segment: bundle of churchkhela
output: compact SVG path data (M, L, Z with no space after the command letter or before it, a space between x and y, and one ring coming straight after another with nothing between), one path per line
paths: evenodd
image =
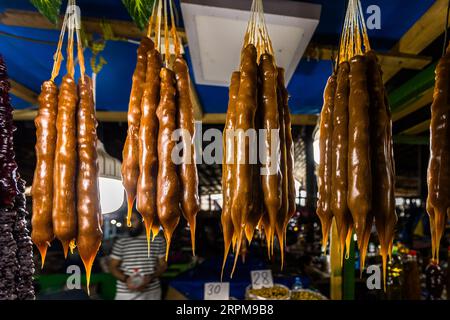
M149 251L152 234L154 239L162 226L167 243L166 260L167 258L173 233L183 215L189 224L190 228L193 254L195 255L195 238L196 216L199 210L198 179L195 160L193 107L190 94L190 80L187 64L181 53L181 44L177 34L174 15L174 6L172 1L155 1L146 37L142 39L137 52L137 62L133 77L128 113L128 131L123 153L122 175L128 203L127 222L129 226L134 202L145 223ZM180 132L181 156L179 161L172 158L177 143L172 137L175 132ZM169 40L173 42L175 57L171 56ZM169 9L171 27L169 28Z
M92 82L85 74L83 51L80 36L80 25L75 2L70 0L67 9L55 58L51 79L42 84L39 102L38 114L35 119L36 131L36 148L37 161L32 188L33 205L32 228L32 240L40 251L43 268L48 247L55 237L62 243L65 256L77 246L86 270L88 292L92 265L102 240L102 220L99 197L98 177L96 121ZM67 57L67 74L63 77L59 90L55 82L62 60L62 49L66 28L68 32ZM77 87L74 77L75 72L74 55L74 37L76 33L77 39L78 62L81 76Z
M276 234L280 246L282 266L284 259L285 231L289 220L295 212L295 189L293 173L293 148L290 115L288 104L288 95L284 81L284 70L276 65L273 50L264 19L262 0L254 0L242 50L239 70L232 74L229 92L229 100L223 140L222 186L223 194L223 201L221 222L223 230L225 247L222 270L222 276L230 246L235 253L234 265L231 274L233 274L242 244L246 240L251 243L255 229L259 226L264 229L269 257L273 255L274 239ZM250 140L259 136L259 130L264 141L264 150L258 150L256 141Z
M380 243L384 271L391 251L397 217L395 211L394 185L395 169L393 156L392 125L390 110L382 79L382 72L375 53L371 50L359 0L350 0L347 10L336 69L329 78L324 93L324 103L320 120L320 163L318 169L318 182L319 196L317 204L317 213L321 221L323 236L323 247L325 248L333 218L336 222L340 243L340 250L342 257L349 244L355 226L361 259L361 269L363 269L370 235L374 219Z
M450 118L449 88L450 78L450 47L447 48L436 68L436 74L433 101L431 108L430 141L430 157L428 167L428 175L427 179L428 187L428 195L426 205L426 209L430 218L430 222L432 245L432 258L439 261L439 255L440 241L444 232L447 218L450 218Z
M20 177L15 159L13 136L15 129L13 122L12 108L9 93L10 87L5 62L0 55L0 121L1 125L0 134L0 252L0 300L23 300L34 299L33 277L34 265L32 251L32 244L27 225L28 214L26 210L25 181Z

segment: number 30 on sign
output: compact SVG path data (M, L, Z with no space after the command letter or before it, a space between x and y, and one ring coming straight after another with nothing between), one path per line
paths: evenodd
M219 282L217 283L205 283L204 290L204 300L229 300L229 283L227 282Z

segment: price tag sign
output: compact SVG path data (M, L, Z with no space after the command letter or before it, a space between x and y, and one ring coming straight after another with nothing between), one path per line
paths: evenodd
M229 289L230 287L228 282L217 282L213 283L205 283L204 288L204 300L229 300Z
M255 270L251 272L252 289L259 289L264 288L273 287L273 280L272 271L270 270Z

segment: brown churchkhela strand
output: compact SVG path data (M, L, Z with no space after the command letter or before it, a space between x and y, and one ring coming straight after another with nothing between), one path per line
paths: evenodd
M79 85L79 92L80 98L79 103L77 123L78 129L78 164L77 187L77 206L78 228L77 243L78 251L86 269L87 287L89 293L89 287L91 271L93 263L100 246L103 235L102 228L102 218L100 206L97 155L97 136L96 132L97 122L95 115L95 108L93 94L92 81L88 76L84 76L84 84L80 78Z
M376 227L380 243L384 278L384 282L386 282L386 273L388 254L394 235L394 231L397 220L395 209L394 180L394 166L391 155L391 131L392 123L389 110L389 105L386 105L385 94L381 71L376 55L372 50L365 54L367 61L367 77L369 93L371 105L370 104L371 133L370 137L372 150L372 176L377 178L372 179L372 212L375 218Z
M387 112L390 120L390 124L388 128L388 141L389 139L388 150L389 160L391 172L390 174L394 177L393 183L391 187L392 191L390 192L395 195L395 179L396 175L395 170L394 149L393 142L393 131L392 116L388 99L387 91L384 89L384 99ZM393 243L395 235L394 230L391 236L387 236L386 239L390 240L389 244L388 253L390 260L392 257L392 253ZM399 221L396 213L394 209L394 214L396 215L396 221ZM391 227L395 230L395 225ZM394 201L394 207L395 209L395 199ZM381 73L381 66L380 71Z
M200 204L198 192L198 177L195 156L195 150L194 139L195 127L193 111L193 106L191 101L190 88L190 81L187 63L182 56L178 56L175 60L173 68L175 73L177 86L178 114L177 113L178 128L183 130L182 140L183 154L183 160L179 168L179 174L181 186L181 204L182 212L190 227L192 248L193 255L195 255L195 244L196 216L200 209Z
M234 266L231 274L233 274L242 241L244 229L251 206L252 196L252 164L250 164L250 157L249 138L246 134L248 129L254 128L254 120L257 107L257 98L256 94L257 90L257 53L256 48L252 45L248 45L242 50L241 57L241 66L240 71L241 73L239 91L236 103L236 133L237 137L236 150L236 156L235 191L233 195L232 206L232 218L235 236L237 237L236 253Z
M268 248L270 255L272 255L273 247L274 234L276 230L277 216L282 204L282 180L280 164L281 153L279 141L272 141L271 136L273 131L280 129L279 115L277 105L277 70L274 64L273 57L269 55L262 55L259 66L259 71L261 78L262 86L260 99L262 115L262 127L265 131L265 135L264 148L266 151L261 167L266 171L262 173L262 187L264 198L265 212L262 221L270 248ZM275 163L271 163L273 159Z
M62 243L64 250L64 255L67 257L69 246L73 248L75 239L77 235L77 219L75 207L75 182L77 162L77 158L75 157L77 144L76 137L76 109L78 100L76 84L71 76L66 75L62 81L59 94L58 111L56 125L57 131L56 154L54 163L53 180L53 207L52 212L53 230L55 235Z
M248 242L251 243L256 229L261 219L263 211L263 206L262 191L260 169L260 164L257 159L255 163L251 165L252 174L252 197L251 206L244 229L244 234ZM261 109L259 93L261 86L260 87L261 82L258 77L257 88L257 108L255 113L254 124L254 129L257 138L262 125L261 120ZM257 158L259 155L259 143L255 143L252 149Z
M282 91L284 88L284 79L280 79L285 75L278 70L277 81L277 103L279 118L279 127L280 151L281 155L280 160L281 173L282 181L281 185L282 189L281 194L282 198L281 207L277 214L276 225L276 231L281 253L281 269L283 268L284 262L285 233L285 225L289 212L288 178L287 167L287 155L285 133L284 110L284 94Z
M317 213L321 221L323 240L322 244L323 250L326 247L333 216L331 209L331 189L332 167L332 145L333 121L334 101L336 89L336 76L334 75L329 77L324 92L324 103L320 117L319 137L320 157L320 162L318 168L318 190Z
M348 117L349 81L349 73L350 67L348 62L344 62L339 65L337 76L337 87L335 95L333 118L332 153L332 167L331 210L335 218L340 243L341 263L343 262L344 248L346 248L347 255L349 251L349 242L351 239L353 223L351 215L347 205L347 193L348 185L347 181L348 177L347 173L348 161Z
M130 226L131 214L137 191L137 182L139 175L139 129L141 113L141 101L143 93L143 85L146 79L147 52L154 47L153 42L148 38L143 38L137 52L137 64L133 75L132 86L129 103L128 116L128 127L127 136L123 151L122 175L123 179L123 183L127 196L128 209L127 214L127 225Z
M288 101L289 99L289 95L284 82L285 77L285 73L284 69L279 67L278 70L278 87L281 92L282 96L284 122L285 130L286 152L286 164L287 168L288 188L288 214L285 220L285 224L284 228L286 228L288 222L291 217L295 214L296 210L296 195L294 175L294 147L292 135L292 128L291 119Z
M260 219L258 223L258 227L260 230L263 229L267 247L267 251L268 259L270 259L272 251L271 234L270 219L264 203L264 194L262 184L263 184L261 172L262 167L263 163L260 163L259 168L260 189L261 197L261 210L262 210ZM262 108L263 96L263 78L262 69L260 65L258 67L258 106L257 113L255 117L255 123L259 120L259 130L262 130L264 128L263 121L264 113ZM258 148L260 142L258 140ZM260 138L258 133L258 139Z
M430 143L430 159L428 167L428 186L427 211L429 215L432 233L433 255L433 259L439 261L439 253L440 241L444 230L447 217L450 213L450 125L449 121L450 113L449 93L450 85L450 56L449 47L444 55L440 60L436 69L436 80L434 92L434 99L431 108Z
M43 268L48 247L54 238L52 220L53 184L53 171L56 142L56 122L58 106L58 88L53 81L47 81L42 84L41 92L38 99L39 103L38 115L35 119L36 133L37 142L35 147L37 159L36 168L34 174L32 189L33 206L32 225L32 231L31 238L39 250L41 257L41 267Z
M223 153L222 176L222 187L223 201L221 221L224 239L224 254L221 274L221 278L223 278L223 273L226 261L232 241L234 229L231 214L232 201L234 190L235 166L235 142L234 135L231 131L235 129L235 123L236 119L235 115L236 111L236 102L239 90L240 78L240 72L233 72L231 79L229 91L229 100L226 118L223 140ZM227 139L227 130L230 130L231 135L228 142Z
M172 235L179 222L181 213L180 206L180 183L177 172L177 167L172 160L172 151L175 146L175 141L172 140L172 134L176 129L176 99L175 76L173 72L166 68L162 68L160 75L161 80L160 101L156 112L159 122L158 145L158 157L157 196L157 209L160 222L163 227L167 244L166 257L167 261Z
M366 251L362 249L367 246L368 239L367 235L368 223L371 227L372 184L370 150L370 132L369 109L369 96L367 88L367 64L364 56L354 56L350 62L350 66L349 121L348 170L348 206L353 218L358 239L358 245L361 252L361 270L363 270L365 261Z
M139 177L137 181L137 188L136 205L137 211L141 214L145 226L148 245L148 250L150 250L150 237L152 232L154 237L158 234L160 225L158 220L157 209L157 199L158 152L157 147L158 128L159 124L156 114L156 110L158 106L160 93L160 74L162 63L160 53L154 48L148 51L147 58L146 82L145 83L141 106L141 116L139 130Z

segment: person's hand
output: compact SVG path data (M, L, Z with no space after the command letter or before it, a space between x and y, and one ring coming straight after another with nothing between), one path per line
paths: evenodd
M149 284L153 281L153 277L150 275L146 275L145 277L144 275L144 280L142 284L135 289L135 291L137 291L141 292L145 290Z
M136 291L136 287L135 286L132 282L132 277L130 276L128 276L126 280L126 285L128 289L128 290L132 291Z

